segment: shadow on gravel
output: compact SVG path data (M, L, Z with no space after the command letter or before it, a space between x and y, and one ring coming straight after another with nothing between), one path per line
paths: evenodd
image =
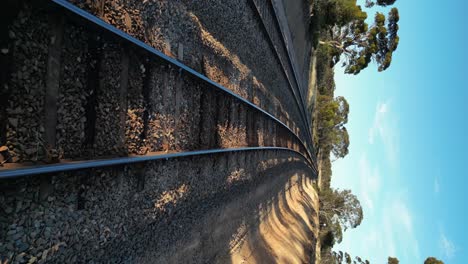
M277 250L282 249L290 255L302 255L312 249L311 242L314 238L310 235L314 225L305 219L314 214L311 201L301 198L307 211L297 210L297 205L291 206L291 198L302 197L298 192L306 192L313 176L309 167L297 156L282 152L247 152L232 154L153 162L140 166L127 166L47 176L40 176L0 182L0 243L0 260L9 262L34 260L52 263L222 263L235 262L236 255L264 263L288 262L287 256ZM284 240L286 244L274 245L279 240ZM289 249L288 244L298 245Z
M289 162L285 161L260 172L255 180L243 183L212 196L202 201L193 201L189 204L179 206L194 208L191 212L201 216L197 220L185 227L185 232L179 237L174 236L170 237L174 242L170 243L177 246L162 251L158 249L153 251L149 248L146 254L139 261L146 263L158 262L181 263L238 263L243 260L252 263L293 263L297 259L307 262L313 251L315 239L313 233L314 223L310 220L312 215L316 214L312 201L307 195L301 195L305 191L304 186L311 191L310 171L305 163L298 161ZM297 209L297 203L301 204L303 211ZM302 199L306 198L293 204L292 200ZM200 208L201 203L209 206ZM187 216L179 215L182 219ZM291 208L292 203L296 208Z
M316 226L312 220L312 216L316 214L313 203L309 195L306 195L304 187L310 191L313 190L310 179L307 175L307 171L292 169L288 171L274 170L271 172L281 179L275 179L270 182L264 183L269 189L264 198L268 198L267 202L260 200L260 209L251 212L261 216L259 220L251 224L249 234L245 239L248 245L241 246L240 252L233 254L232 263L238 263L245 261L252 263L311 263L309 259L312 254L315 241L313 230Z

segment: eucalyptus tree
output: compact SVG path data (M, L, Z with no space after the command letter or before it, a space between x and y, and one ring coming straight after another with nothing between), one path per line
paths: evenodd
M343 232L350 228L355 228L361 224L363 217L363 211L360 202L354 194L352 194L350 190L338 190L328 189L321 192L320 207L321 208L320 212L321 216L334 226L334 227L342 229Z
M333 66L342 60L342 66L345 67L345 73L352 74L358 74L372 62L377 64L379 72L387 69L390 65L392 61L392 57L398 46L399 40L398 32L399 12L397 8L392 8L389 13L387 18L383 13L379 12L375 14L373 23L370 26L366 21L368 16L354 0L331 0L326 2L323 9L327 12L324 28L328 36L318 42L326 46L331 57L331 65ZM375 1L368 0L366 6L370 7L376 5L384 7L394 4L397 0L379 0Z
M370 0L366 0L366 2L365 6L368 8L370 8L374 6L375 5L383 6L383 7L392 5L397 1L395 0L378 0L375 2Z
M348 122L349 105L345 98L340 96L333 99L331 96L320 95L318 98L319 103L318 104L318 130L319 146L326 151L331 151L336 158L343 158L349 153L348 149L350 142L348 133L344 125Z
M433 257L429 257L425 260L424 264L444 264L444 262Z
M398 29L399 13L397 8L392 8L388 16L388 21L383 13L377 12L374 18L374 24L369 27L367 23L362 19L354 20L345 26L335 26L331 28L331 39L326 41L320 41L320 44L329 46L332 57L332 65L334 65L343 59L342 66L345 67L345 72L351 74L357 74L368 66L372 60L378 65L378 71L384 71L389 67L392 61L393 52L397 49L399 42Z

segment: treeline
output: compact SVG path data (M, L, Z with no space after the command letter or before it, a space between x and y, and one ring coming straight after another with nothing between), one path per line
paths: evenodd
M329 27L334 19L330 1L316 1L314 8L314 16L311 24L315 25L316 49L315 55L317 62L317 95L314 109L313 128L314 142L320 170L319 190L320 206L319 217L320 221L321 263L337 263L340 255L332 250L335 243L340 243L343 237L343 233L348 229L357 227L363 219L363 212L359 200L348 190L337 190L331 188L332 166L332 159L343 158L348 154L350 142L348 133L345 126L348 121L350 106L344 97L334 97L336 87L334 77L334 61L335 52L331 46L320 44L324 40L328 40L332 38Z
M361 205L357 197L348 190L331 189L332 163L335 159L344 158L349 152L350 139L346 127L350 106L344 97L335 97L334 67L339 64L347 74L358 74L374 62L380 73L391 66L393 54L397 49L399 42L398 30L399 14L397 7L391 7L387 16L379 12L375 12L372 19L368 19L368 11L372 11L373 6L387 7L392 6L397 0L386 0L366 1L364 8L356 4L356 0L315 0L313 6L311 23L315 44L315 54L317 61L317 88L318 92L314 109L313 127L314 143L316 148L320 172L319 188L320 208L319 216L320 220L321 262L327 264L351 263L356 264L369 264L369 261L357 256L353 257L345 252L333 252L333 246L342 241L344 231L359 226L364 216ZM425 260L424 264L440 264L444 262L431 257ZM388 264L399 264L398 258L388 257ZM366 22L373 21L370 25Z
M336 155L332 158L344 158L349 152L348 148L350 143L348 133L344 125L348 122L349 105L344 97L334 97L335 85L333 67L329 66L330 56L327 50L324 46L320 46L317 51L317 91L318 91L313 122L314 128L314 141L317 152L316 154L321 165L321 187L325 189L330 188L330 184L332 172L331 169L331 154Z
M322 263L345 264L370 264L370 261L362 259L363 258L357 257L353 257L347 253L345 253L341 251L337 252L333 252L332 254L334 262L323 262L322 260ZM433 257L428 257L424 262L424 264L443 264L445 263ZM387 264L399 264L399 260L396 258L392 257L388 257L387 262Z
M321 263L341 263L342 260L351 259L347 253L343 253L333 252L333 246L342 241L343 234L347 229L358 227L363 218L363 212L359 201L355 195L349 190L339 190L331 188L332 166L332 162L336 159L345 157L349 152L350 139L346 127L350 106L344 97L335 97L334 64L332 61L333 53L328 45L318 45L316 50L317 68L317 97L314 112L313 127L314 142L316 149L320 172L319 190L320 206L319 216L320 222L321 258ZM326 39L330 37L329 32L323 31L319 34L321 39Z

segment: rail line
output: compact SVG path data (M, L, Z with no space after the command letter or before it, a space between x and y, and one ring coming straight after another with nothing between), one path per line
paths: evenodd
M313 169L314 165L302 153L288 148L276 147L245 147L243 148L215 149L194 151L159 154L151 154L139 156L92 160L76 161L45 165L35 166L28 166L21 168L0 170L0 179L6 179L41 174L45 174L87 169L94 168L117 166L161 160L165 160L178 158L199 156L230 153L241 152L264 151L288 151L302 156Z
M91 14L79 8L65 0L51 0L71 13L80 17L106 31L143 49L186 72L195 77L204 81L214 87L224 92L245 104L270 118L288 130L303 146L307 151L308 157L312 159L312 156L304 143L288 126L271 114L244 98L221 85L215 82L175 59L168 56L145 43L135 38L111 25ZM310 136L309 132L306 128L306 135Z
M297 74L291 54L287 46L284 33L281 28L279 19L277 16L275 9L270 0L250 0L253 7L261 21L269 41L275 52L277 58L282 66L283 72L289 84L289 88L293 94L296 104L299 108L303 121L306 125L306 128L310 127L310 121L306 114L305 101L301 90L302 90ZM276 33L280 43L280 48L275 43L273 33L270 29L270 26L273 26ZM312 139L310 136L310 131L306 129L310 142L309 144L312 144ZM267 21L267 14L264 13L269 11L271 14L271 19ZM287 61L289 67L286 66L281 54L284 54L284 56ZM295 91L297 91L299 95L297 95ZM280 50L284 51L281 53Z
M146 155L104 159L91 160L87 160L46 165L26 166L19 164L19 168L15 169L0 169L0 179L22 177L32 175L52 173L92 168L138 163L149 161L214 154L247 151L264 151L268 150L289 151L301 155L316 173L317 169L313 157L307 147L298 135L293 132L289 127L274 116L256 105L192 69L180 62L166 55L143 42L129 35L89 13L64 0L51 0L55 7L59 7L60 10L69 14L72 18L89 25L97 29L116 37L120 40L125 41L139 48L144 50L170 64L179 68L181 72L183 71L194 77L203 81L211 87L221 91L260 113L286 129L300 144L305 154L289 148L281 147L248 147L217 149L199 150L182 152ZM306 128L306 135L311 136Z
M269 2L272 6L272 10L274 14L274 17L278 26L278 29L282 37L281 39L282 45L287 52L288 56L287 56L289 64L294 74L295 80L298 86L299 95L304 105L306 102L302 93L307 91L303 88L304 83L300 80L297 67L298 67L297 59L294 48L288 48L293 46L292 41L288 35L291 36L288 26L284 27L280 21L278 11L278 7L272 2L279 3L274 0Z

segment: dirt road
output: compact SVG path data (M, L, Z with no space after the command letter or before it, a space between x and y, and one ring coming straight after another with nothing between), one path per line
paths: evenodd
M232 263L312 263L310 257L314 254L312 249L315 245L315 239L314 228L317 222L315 208L317 208L317 196L308 178L301 178L297 175L293 175L288 183L284 187L285 194L278 200L276 205L261 211L261 220L258 226L252 227L245 239L236 250L233 251L231 257Z
M151 263L286 263L313 263L315 258L316 227L318 222L316 210L317 206L317 195L312 185L313 181L309 175L310 171L302 162L296 162L281 163L265 171L258 181L240 187L235 191L218 197L219 206L203 217L191 230L187 230L187 234L183 240L176 243L170 248L162 250L158 249L146 253L138 262Z

